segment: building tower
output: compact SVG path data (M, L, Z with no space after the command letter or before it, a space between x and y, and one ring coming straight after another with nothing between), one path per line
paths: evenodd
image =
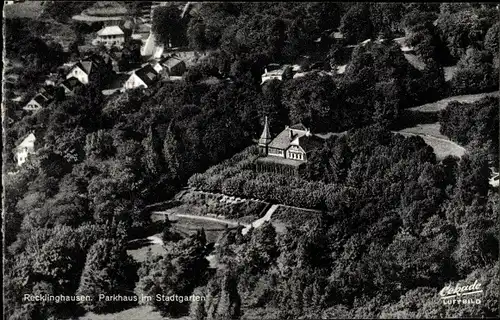
M259 140L259 151L260 155L266 156L268 153L268 146L272 139L271 136L268 123L268 118L266 115L265 120L265 122L263 131Z

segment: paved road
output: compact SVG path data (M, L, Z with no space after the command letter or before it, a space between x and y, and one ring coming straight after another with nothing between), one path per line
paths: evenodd
M265 222L270 220L272 215L279 206L275 204L271 206L264 216L258 219L251 223L251 225L247 225L242 231L243 236L244 235L247 234L251 227L255 228L259 228Z

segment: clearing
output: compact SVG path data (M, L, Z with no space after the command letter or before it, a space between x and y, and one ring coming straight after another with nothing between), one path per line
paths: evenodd
M99 315L92 312L89 312L83 316L78 319L80 320L134 320L138 319L159 320L168 320L169 318L162 317L159 312L153 310L152 306L141 305L136 307L119 312L110 314L103 314ZM183 317L182 318L178 318L175 320L188 320L188 317Z
M38 18L41 13L42 13L43 9L42 1L26 1L26 2L10 4L11 5L5 5L3 10L5 18L29 18L34 19Z
M437 112L441 110L445 109L449 102L455 101L463 103L469 103L477 101L485 97L492 96L498 96L498 91L493 92L476 94L454 96L450 97L431 103L426 104L416 107L407 109L411 111L428 112Z
M443 159L447 156L452 155L450 156L462 157L466 152L465 148L447 139L437 137L429 135L422 133L416 133L408 132L413 130L417 131L422 129L418 127L408 128L404 129L397 132L405 136L410 136L414 135L419 136L430 146L433 148L435 154L438 161Z

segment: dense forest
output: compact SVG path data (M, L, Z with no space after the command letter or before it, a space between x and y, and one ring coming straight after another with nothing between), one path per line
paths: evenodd
M23 302L24 294L74 295L129 294L137 284L144 293L198 294L208 297L203 303L154 305L165 315L203 319L327 317L331 318L495 316L498 312L498 223L500 198L488 185L490 161L498 163L498 99L490 98L471 104L451 103L440 115L442 133L467 147L469 153L460 159L449 157L440 162L421 138L406 138L391 133L404 109L452 95L491 91L498 88L499 26L495 5L485 4L280 3L204 3L175 29L152 26L162 42L181 41L193 49L208 52L208 57L187 71L184 82L160 82L147 89L103 96L98 79L78 90L74 96L55 99L48 107L4 127L4 168L14 168L12 149L31 131L37 136L37 153L13 174L4 174L5 271L4 275L5 311L8 319L64 319L89 311L106 314L131 306L123 303ZM167 200L188 184L198 188L318 209L323 212L278 234L270 223L243 236L237 231L226 231L216 251L224 268L210 270L206 260L208 243L202 231L186 239L169 241L169 254L138 264L126 255L127 241L143 236L152 226L145 205ZM250 159L255 153L250 147L262 131L263 116L269 116L272 133L280 132L286 124L302 122L316 132L348 132L344 136L331 137L296 178L253 172ZM25 57L23 62L33 66L33 78L23 78L25 88L34 87L41 77L69 59L57 45L43 42L33 21L6 19L6 58ZM356 47L349 56L349 65L344 75L309 74L300 78L269 81L262 86L260 77L266 63L301 63L307 70L308 56L322 56L325 71L337 64L340 47L369 39L387 39ZM453 309L444 307L437 294L446 283L479 280L485 289L482 305ZM48 1L45 14L63 23L86 7L77 1L64 7ZM403 36L425 62L423 70L412 67L392 38ZM346 40L318 45L314 40L339 28ZM156 21L179 20L177 8L157 11ZM445 82L443 67L457 63L457 72L450 82ZM7 114L14 113L16 105L10 102L6 106Z

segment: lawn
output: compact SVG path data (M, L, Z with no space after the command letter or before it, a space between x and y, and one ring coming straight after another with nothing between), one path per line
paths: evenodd
M469 103L477 101L485 97L490 96L498 96L498 91L495 92L485 93L466 95L454 96L450 97L431 103L426 104L416 107L407 109L411 111L430 112L437 112L446 108L449 102L454 101L465 103Z
M411 133L421 135L426 135L447 140L450 138L440 133L440 127L441 127L439 122L435 123L423 124L419 124L414 127L407 128L400 130L400 132Z
M79 320L139 320L143 319L154 320L168 320L169 318L162 317L159 312L153 310L152 306L141 305L136 307L119 312L118 313L98 315L94 313L90 312L79 318ZM183 317L181 318L176 318L176 320L188 320L188 317Z
M38 18L41 13L43 9L42 1L27 1L25 2L12 4L8 5L4 5L4 10L3 8L5 18L29 18L34 19Z
M436 156L437 160L441 160L445 158L445 157L449 155L459 157L463 156L467 152L464 148L453 142L452 141L436 137L423 135L411 133L405 131L409 129L404 129L398 132L404 136L419 135L428 145L432 147Z
M130 249L126 252L135 260L139 262L145 261L148 255L148 252L151 252L152 255L162 255L166 253L166 251L162 244L157 243L153 243L144 239L139 239L130 242L133 243L144 242L145 244L136 248ZM154 235L161 238L161 234Z

